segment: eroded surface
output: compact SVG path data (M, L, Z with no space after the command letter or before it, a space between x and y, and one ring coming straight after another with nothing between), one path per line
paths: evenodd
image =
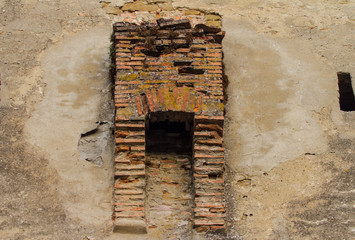
M151 239L192 239L192 220L193 208L192 204L193 200L191 184L192 177L190 157L184 156L157 154L150 154L146 156L147 166L147 181L146 216L148 223L148 233Z

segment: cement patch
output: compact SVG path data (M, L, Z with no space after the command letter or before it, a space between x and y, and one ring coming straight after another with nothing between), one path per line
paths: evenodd
M270 38L258 33L243 22L237 22L231 18L225 18L224 24L227 34L223 43L225 56L226 72L229 77L227 116L229 120L226 124L227 129L226 144L229 151L229 162L234 168L243 169L248 173L254 173L268 171L280 163L297 157L305 153L323 153L326 149L326 141L322 128L312 116L312 111L327 106L335 105L337 97L336 87L330 78L331 74L325 68L321 68L308 60L313 55L303 56L308 49L302 46L302 54L297 53L296 49L301 48L301 46ZM329 92L326 99L323 92ZM328 98L330 93L334 98Z
M50 160L50 165L56 169L60 177L60 183L58 188L70 217L87 223L99 225L111 223L111 178L112 172L110 155L107 151L102 155L104 167L98 168L78 158L77 146L81 133L95 126L100 114L106 111L106 121L111 119L112 115L108 114L109 110L100 107L106 105L100 104L106 94L109 94L108 68L109 62L108 52L111 26L106 26L99 26L88 31L81 32L48 49L43 55L41 62L41 66L46 87L44 91L44 100L38 104L36 110L32 113L32 117L27 121L25 130L28 141L34 145L40 147Z

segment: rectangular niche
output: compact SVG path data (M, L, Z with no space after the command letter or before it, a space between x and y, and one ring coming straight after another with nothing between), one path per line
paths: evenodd
M184 155L192 155L193 124L194 113L192 113L173 111L167 111L165 112L154 112L147 115L146 124L146 152L151 153L172 153Z

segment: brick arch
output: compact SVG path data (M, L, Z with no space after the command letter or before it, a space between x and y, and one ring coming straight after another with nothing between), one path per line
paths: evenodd
M136 96L136 104L139 115L144 115L150 112L166 111L189 112L199 112L201 109L202 95L197 92L192 88L188 87L174 87L162 86L162 87L146 89L140 92L140 95Z

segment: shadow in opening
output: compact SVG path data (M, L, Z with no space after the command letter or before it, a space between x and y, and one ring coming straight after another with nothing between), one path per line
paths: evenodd
M355 100L354 93L351 80L351 76L350 73L343 72L339 72L337 73L338 77L339 97L340 110L344 111L354 111L355 109Z
M151 113L147 116L146 125L146 151L153 153L173 153L187 155L192 155L193 124L194 114L192 113L181 112L171 111L165 112L159 112Z

